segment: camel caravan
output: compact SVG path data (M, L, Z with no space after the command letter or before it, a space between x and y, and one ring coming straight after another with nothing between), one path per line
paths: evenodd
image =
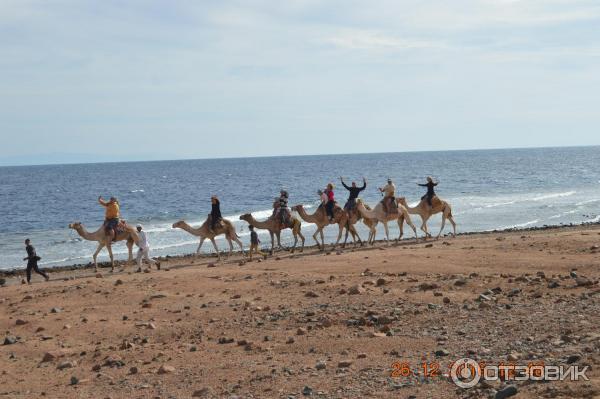
M266 257L264 253L257 249L260 242L254 228L268 231L271 241L270 254L274 254L276 241L278 250L286 250L281 243L281 232L290 228L294 239L290 252L295 253L300 238L300 252L304 250L305 238L301 231L303 221L317 226L313 238L319 251L325 251L324 229L330 225L337 225L337 240L332 244L333 250L338 246L345 231L345 237L341 247L345 247L349 236L351 235L354 246L367 244L374 245L378 225L383 224L386 245L390 245L388 222L396 222L399 229L399 236L395 239L397 243L404 235L405 222L414 233L414 238L418 243L417 229L413 223L410 215L419 215L421 219L420 229L424 234L424 239L431 238L426 222L434 215L441 214L441 227L435 239L440 237L448 220L453 227L452 235L456 237L456 226L449 203L439 198L435 193L434 188L438 183L428 176L427 183L418 185L427 188L427 192L415 207L409 206L405 197L396 197L396 187L390 178L385 186L378 189L384 198L372 207L359 198L359 194L366 189L367 182L364 178L361 188L353 181L349 187L340 177L342 185L350 193L347 201L342 208L335 199L333 183L328 184L326 188L317 192L320 202L315 212L311 214L307 212L303 204L288 207L289 196L286 190L281 191L279 197L275 199L271 216L262 221L257 220L249 213L241 215L239 219L247 222L251 235L251 248ZM128 262L133 262L133 244L138 245L138 271L141 271L141 256L153 263L148 257L149 246L141 225L135 227L120 218L120 205L117 199L112 197L106 202L99 196L98 201L105 209L105 223L94 232L88 232L81 222L74 222L68 225L84 240L97 242L97 248L93 255L93 265L97 271L97 256L105 246L110 257L111 271L114 271L113 243L124 240L128 249ZM201 248L206 239L210 240L220 262L221 256L215 238L223 234L229 245L229 257L233 252L233 241L239 246L242 256L245 256L243 245L232 222L222 217L218 198L214 195L211 199L211 212L203 224L196 228L181 220L173 224L172 228L181 229L200 239L195 255L200 254ZM369 235L366 241L362 241L355 225L361 221L368 229ZM250 261L253 256L250 250Z

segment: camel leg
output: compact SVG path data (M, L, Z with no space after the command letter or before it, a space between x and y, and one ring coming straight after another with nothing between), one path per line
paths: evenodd
M404 217L402 214L397 220L398 225L399 229L399 236L397 240L399 242L403 236L403 229L404 221Z
M325 250L325 246L324 237L323 229L320 230L320 234L322 245L322 250Z
M227 238L228 243L230 248L228 255L228 258L231 257L233 251L233 247L232 240L229 238Z
M199 245L197 249L196 254L197 256L200 252L200 250L206 238L204 237L203 236L200 240Z
M300 227L297 232L300 238L302 243L301 246L300 252L303 252L305 242L305 238L301 232Z
M294 239L293 247L292 247L291 252L292 254L296 251L295 250L298 240L298 236L296 231L292 230L293 235Z
M313 236L314 239L317 244L319 250L324 250L324 243L322 248L317 237L319 232L321 228L322 227L318 227Z
M274 236L274 232L270 230L269 231L271 239L271 243L272 243L270 254L273 255L274 253L274 243L275 239Z
M448 220L449 220L453 227L453 237L456 237L456 225L455 221L454 221L452 216L448 216Z
M210 238L210 240L212 243L215 250L217 254L218 260L219 261L221 260L220 253L215 241L214 238Z
M411 227L415 235L416 242L418 242L418 237L416 228L411 219L409 214L407 213L405 216L406 223Z
M99 243L97 248L94 254L93 253L93 257L94 269L96 273L97 271L97 256L101 250L104 246L104 244L103 243Z
M114 259L112 250L112 246L113 245L110 244L106 245L109 255L111 263L111 272L114 272Z
M127 240L127 242L126 244L128 248L129 257L128 260L128 264L133 264L133 249L134 241L132 240Z
M342 235L344 232L344 226L346 226L346 230L348 229L348 225L338 224L339 228L338 231L338 237L337 241L333 245L333 249L339 245L341 238L342 240ZM352 239L354 239L354 235L353 234Z
M233 240L239 245L242 256L245 257L245 254L243 249L243 245L241 241L236 237L234 237Z
M389 240L389 231L387 221L384 221L383 223L386 236L386 245L388 246L390 245Z

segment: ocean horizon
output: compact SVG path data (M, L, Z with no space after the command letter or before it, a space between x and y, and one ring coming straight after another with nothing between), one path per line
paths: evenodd
M223 216L233 222L246 247L249 234L246 223L238 219L241 214L251 212L259 220L270 216L272 202L282 188L290 191L290 205L303 204L311 214L319 203L316 191L332 181L336 186L336 200L343 206L348 195L338 180L343 175L347 184L367 177L368 185L360 197L373 206L382 198L377 189L390 177L396 182L398 196L406 196L410 204L416 204L424 192L416 183L423 183L428 175L440 180L437 194L451 204L459 232L472 232L599 221L600 189L600 146L584 147L561 147L399 152L394 153L273 156L264 157L37 165L0 167L0 198L6 210L0 220L0 269L24 268L24 238L31 238L45 267L50 267L90 262L95 245L82 239L66 226L73 221L81 221L90 230L96 230L102 223L104 211L96 202L99 195L106 197L113 195L120 199L122 215L129 223L145 225L154 256L187 254L196 251L199 239L183 231L171 229L172 222L184 219L194 226L200 225L210 210L210 195L217 195L221 198ZM315 226L302 223L307 245L312 245ZM127 250L123 242L113 246L116 259L126 259ZM329 226L325 231L327 244L337 236L337 227ZM427 223L432 233L439 231L440 217L436 216ZM263 246L271 246L267 231L258 230ZM397 223L390 223L390 237L398 236ZM360 238L367 239L367 229L359 222ZM291 233L288 229L281 236L287 245L291 240ZM222 236L217 241L222 251L229 248ZM99 255L99 262L109 259L105 250ZM384 238L383 227L379 225L377 239ZM414 225L420 226L420 217L412 215ZM212 252L212 245L206 242L202 250ZM412 232L405 227L405 238L413 238Z

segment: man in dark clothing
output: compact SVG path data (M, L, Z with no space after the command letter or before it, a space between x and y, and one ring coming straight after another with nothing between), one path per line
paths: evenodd
M420 200L427 199L428 206L432 207L432 198L436 195L434 191L434 187L438 185L438 182L433 182L433 180L431 177L427 177L427 183L425 184L417 184L422 187L427 187L427 193Z
M220 203L219 199L215 196L211 196L211 208L210 219L211 219L210 223L211 229L214 233L215 228L217 225L222 219L222 217L220 207Z
M31 272L32 270L41 275L48 281L50 277L43 270L39 269L37 262L41 259L36 253L35 248L31 244L30 238L25 240L27 255L29 255L22 260L27 260L27 266L26 271L27 279L27 283L30 284L31 276Z
M344 187L349 191L349 196L347 201L345 205L344 204L344 209L348 212L355 208L356 200L361 192L366 189L366 180L363 176L363 187L357 187L356 182L352 182L350 188L345 184L342 177L340 177L341 182Z

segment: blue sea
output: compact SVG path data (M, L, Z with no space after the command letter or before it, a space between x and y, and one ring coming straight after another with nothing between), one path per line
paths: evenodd
M67 225L73 221L80 221L90 230L96 230L102 224L104 209L96 203L98 195L119 197L123 217L133 224L141 223L145 226L154 256L193 253L199 241L184 231L171 229L172 222L184 219L194 226L201 224L210 210L210 196L216 194L221 198L223 215L234 223L246 246L249 236L246 223L239 220L240 213L252 212L259 220L269 217L273 199L283 187L290 192L290 205L303 203L312 214L318 201L316 192L330 182L336 183L336 198L343 204L348 193L339 183L339 176L344 176L348 183L366 176L368 185L361 198L373 205L382 198L377 189L390 177L395 181L399 195L406 196L412 205L423 195L423 188L416 185L430 175L439 180L437 195L451 203L459 232L469 232L600 221L600 147L556 148L364 154L143 162L9 167L0 167L0 269L24 268L24 238L31 238L46 267L90 262L95 244L80 239ZM127 249L122 241L114 246L117 259L126 259ZM316 226L303 223L307 244L315 244L311 236ZM334 225L326 228L326 242L331 243L338 230ZM431 230L437 232L441 218L435 217L429 223ZM268 233L258 230L264 246L269 244ZM221 236L217 242L222 249L229 248ZM359 223L361 236L367 238L367 230ZM287 243L291 241L289 229L283 235ZM391 223L391 233L397 237L397 227ZM204 252L213 250L210 243L205 243ZM105 250L98 260L108 259ZM377 238L384 238L381 226ZM416 225L419 219L416 215L412 218Z

